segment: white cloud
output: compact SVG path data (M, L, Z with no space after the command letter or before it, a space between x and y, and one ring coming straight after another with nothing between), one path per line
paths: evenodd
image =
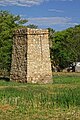
M42 2L49 1L53 1L51 0L0 0L0 6L14 5L19 6L28 6L29 7L34 5L38 5L42 3ZM72 0L52 0L55 1L74 1Z
M43 25L41 26L47 26L61 24L67 24L71 23L71 18L65 17L44 17L40 18L28 18L29 23L32 24L41 25L39 26Z
M23 6L29 6L27 7L34 5L38 5L43 2L48 0L0 0L0 5L5 6L3 5L7 6L5 5L10 5Z
M71 26L79 25L79 23L75 23L77 22L73 23L75 22L70 22L67 24L65 25L73 25Z
M56 12L60 13L65 12L63 10L55 9L48 9L49 12Z
M61 27L63 28L64 26L64 28L72 26L78 25L79 23L72 22L74 21L70 18L66 17L42 17L40 18L28 18L29 23L28 21L27 25L30 24L34 24L38 26L40 28L45 28L52 27L56 29L55 26L62 28ZM58 28L57 29L58 31Z
M54 0L57 1L61 1L65 2L66 1L70 1L70 2L74 0Z

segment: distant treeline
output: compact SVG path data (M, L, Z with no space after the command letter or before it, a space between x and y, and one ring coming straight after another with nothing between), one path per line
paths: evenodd
M50 32L49 36L50 44L50 49L51 57L52 65L60 67L62 69L66 68L67 67L74 62L79 62L80 60L80 25L77 25L77 26L66 29L66 30L55 32L53 29L49 28L49 34Z

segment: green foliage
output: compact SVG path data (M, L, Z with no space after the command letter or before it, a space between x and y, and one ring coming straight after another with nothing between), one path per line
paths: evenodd
M21 24L21 25L26 23L27 22L29 21L25 19L22 19L21 21L20 19L18 23Z
M53 49L54 37L55 30L51 29L53 28L48 28L49 36L49 42L50 54L51 62L52 64L51 65L55 64L54 63L54 59L53 61L54 58L53 51L52 47Z
M12 34L14 29L18 28L18 27L22 26L23 23L27 22L27 20L21 20L20 16L16 16L12 14L8 13L10 12L4 11L0 11L0 69L5 69L9 71L10 71L11 62L11 58L12 46L12 40L13 34Z
M54 35L52 41L52 49L51 47L52 51L52 53L53 59L51 56L52 60L53 61L54 61L56 65L58 65L62 68L68 67L71 63L78 61L80 61L80 46L79 48L80 44L80 25L77 26L73 27L75 28L69 28L63 31L53 33Z
M26 26L29 28L36 29L38 28L38 26L33 24L30 24Z

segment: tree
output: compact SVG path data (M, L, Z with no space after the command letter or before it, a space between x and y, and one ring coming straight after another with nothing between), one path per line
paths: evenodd
M15 16L15 15L8 13L10 12L4 11L0 11L0 69L5 69L9 71L10 71L11 61L12 46L12 38L13 34L12 34L14 29L21 27L22 25L23 24L28 21L26 20L22 20L19 15Z
M38 26L33 24L30 24L26 26L29 28L36 29L38 28Z
M47 28L49 33L49 44L50 52L51 64L52 68L53 68L54 62L53 58L54 59L53 49L52 49L54 41L54 36L55 30L54 30L51 28Z
M58 65L62 68L68 67L71 63L75 62L80 60L80 26L76 26L73 28L69 28L65 30L59 32L55 32L54 34L54 38L53 38L54 40L52 46L53 61L55 61L56 65Z

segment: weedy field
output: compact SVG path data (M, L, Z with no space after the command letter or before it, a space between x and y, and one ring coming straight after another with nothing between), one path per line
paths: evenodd
M0 120L80 120L80 74L66 74L57 73L53 74L53 84L40 85L38 84L29 84L23 83L7 82L3 80L0 80Z

